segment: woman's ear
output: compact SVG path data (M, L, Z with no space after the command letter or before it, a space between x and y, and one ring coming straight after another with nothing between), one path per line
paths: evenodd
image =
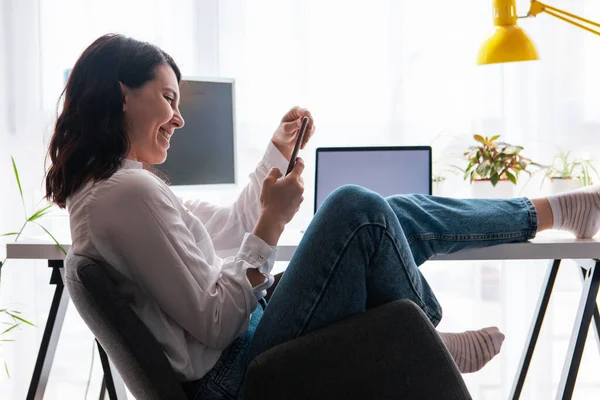
M125 85L121 82L119 82L120 88L122 93L123 101L123 110L121 111L125 112L127 108L127 101L129 94L129 90L126 85Z

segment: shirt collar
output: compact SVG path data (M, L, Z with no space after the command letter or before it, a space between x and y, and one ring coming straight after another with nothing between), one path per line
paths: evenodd
M123 159L121 166L121 168L126 169L143 169L143 164L140 162L134 160L128 159Z

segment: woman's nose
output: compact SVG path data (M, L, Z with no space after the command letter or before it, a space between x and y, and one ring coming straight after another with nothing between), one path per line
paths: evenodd
M179 112L176 112L173 117L173 119L172 121L176 128L176 129L180 129L181 128L185 125L185 121Z

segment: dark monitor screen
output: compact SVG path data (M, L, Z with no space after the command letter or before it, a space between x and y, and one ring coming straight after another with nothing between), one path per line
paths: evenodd
M181 83L181 93L180 110L185 122L184 127L175 131L171 139L166 162L155 167L166 174L172 186L184 186L222 184L235 184L235 119L234 80L215 80L183 79Z

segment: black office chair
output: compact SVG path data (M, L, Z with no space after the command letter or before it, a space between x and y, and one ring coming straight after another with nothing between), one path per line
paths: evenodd
M245 380L244 397L249 400L294 399L397 399L462 400L471 398L456 366L425 314L413 302L402 300L381 306L272 348L257 357L249 366ZM109 361L103 353L104 349L130 391L137 399L183 400L187 398L160 345L97 263L88 258L69 253L65 263L65 285L80 315L98 340L105 373L105 382L111 399L121 399L118 380L111 372Z
M104 349L115 366L130 392L138 399L159 400L188 400L160 345L104 272L95 262L88 258L69 253L65 261L65 285L71 299L82 318L94 335L101 346L100 353L105 375L105 382L111 399L122 398L122 387L119 387L119 377L113 374L103 353Z

